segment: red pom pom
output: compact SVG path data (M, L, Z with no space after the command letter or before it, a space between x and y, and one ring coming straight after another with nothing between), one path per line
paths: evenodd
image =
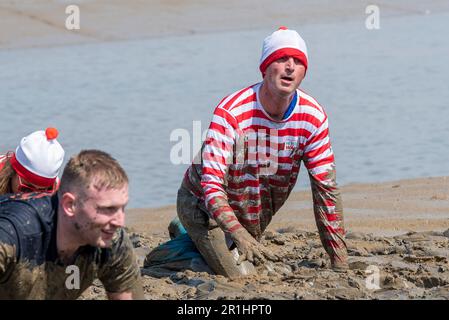
M46 129L45 133L48 140L52 140L57 138L59 133L57 129L52 127L50 127Z
M281 26L277 29L280 30L288 30L288 28L284 26Z

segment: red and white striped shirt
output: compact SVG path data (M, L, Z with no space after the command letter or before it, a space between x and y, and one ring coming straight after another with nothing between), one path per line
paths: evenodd
M293 111L288 118L280 121L272 119L260 104L259 93L262 82L226 96L216 108L202 149L200 163L194 163L187 171L183 183L194 195L203 200L209 213L225 232L231 233L244 226L256 239L260 237L274 215L284 203L295 185L299 173L301 160L305 163L311 180L315 213L319 230L326 240L325 247L329 246L332 253L340 247L345 246L343 238L344 234L340 196L336 187L334 157L329 138L328 119L324 110L312 97L301 90L297 89L297 101Z

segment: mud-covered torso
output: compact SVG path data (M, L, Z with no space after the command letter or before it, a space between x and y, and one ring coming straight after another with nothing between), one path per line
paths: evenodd
M20 199L13 199L9 196L0 196L0 299L76 299L89 287L96 278L100 279L108 292L121 292L132 288L139 283L140 272L132 250L132 246L125 232L121 229L115 234L111 248L103 249L90 246L84 246L79 248L69 263L63 263L58 257L56 244L57 198L41 195Z
M280 163L272 174L260 174L261 169L259 163L253 164L246 162L237 164L233 163L229 165L229 170L232 174L226 173L223 186L228 198L228 202L239 220L254 236L259 237L264 231L271 221L275 213L280 209L287 199L295 184L298 176L301 158L299 152L294 152L290 157L288 163ZM193 164L188 170L183 184L185 188L189 190L204 202L201 188L202 164ZM244 219L251 216L253 220L256 216L258 223L254 223L254 220L248 222ZM245 180L251 180L251 184L245 183ZM256 211L252 210L254 208L260 208Z
M54 261L47 261L40 265L35 266L31 266L28 262L20 260L9 266L10 272L6 274L0 285L0 299L76 299L90 286L98 273L98 265L92 261L93 254L86 253L81 253L74 263L70 265L59 264ZM79 269L73 269L74 265Z

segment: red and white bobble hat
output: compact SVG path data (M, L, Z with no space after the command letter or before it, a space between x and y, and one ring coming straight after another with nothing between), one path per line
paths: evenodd
M307 48L305 42L299 34L294 30L290 30L283 26L264 39L263 43L262 54L260 61L260 70L263 76L265 75L265 71L271 63L285 56L291 56L299 59L306 69L307 71L308 59Z
M11 165L20 177L24 178L29 182L38 186L49 187L55 183L63 162L65 151L56 139L58 135L57 129L53 128L48 128L44 131L42 130L34 132L22 139L14 155L11 159Z

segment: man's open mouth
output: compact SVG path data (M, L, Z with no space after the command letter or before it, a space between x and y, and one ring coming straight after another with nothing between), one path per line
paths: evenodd
M115 231L113 230L106 230L102 229L101 231L108 237L112 237L113 236Z
M289 81L293 81L293 78L288 76L283 76L282 75L281 80Z

